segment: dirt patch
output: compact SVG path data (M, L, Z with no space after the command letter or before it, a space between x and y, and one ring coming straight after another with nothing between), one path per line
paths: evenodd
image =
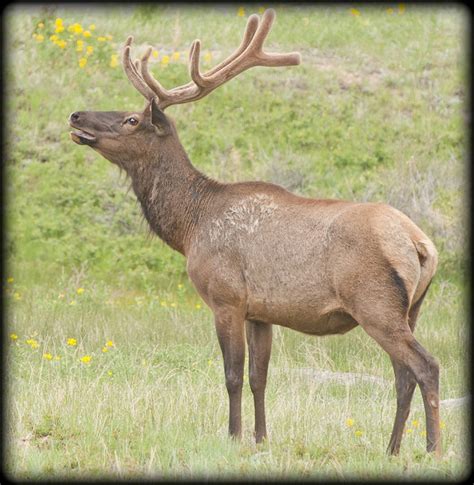
M457 408L466 405L470 403L470 397L468 394L467 396L456 398L441 400L440 403L443 406L449 408Z
M314 49L306 49L302 52L303 64L314 67L315 70L322 72L327 72L334 76L335 82L343 91L352 88L358 88L364 91L372 91L381 85L388 73L386 70L377 65L374 59L366 58L358 58L358 64L354 66L354 61L344 57Z
M277 368L272 371L291 375L293 377L298 377L310 379L314 382L318 383L329 382L333 381L334 382L352 385L362 382L368 382L383 386L391 385L392 383L380 377L361 373L323 371L319 371L311 368L295 368L291 369Z

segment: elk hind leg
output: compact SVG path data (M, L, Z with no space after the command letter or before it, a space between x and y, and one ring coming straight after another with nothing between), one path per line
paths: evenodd
M416 379L409 367L391 359L395 375L395 382L397 397L397 407L395 420L389 444L387 450L388 454L397 454L399 453L404 427L410 411L410 407L416 384ZM411 307L408 316L408 323L411 331L414 331L419 312L420 307L426 294L429 284L417 302Z
M425 407L427 435L427 451L434 451L439 457L441 453L439 419L439 366L437 362L419 343L414 337L408 324L408 317L403 315L399 312L394 311L378 318L368 314L358 319L359 323L370 336L387 352L397 368L395 372L398 379L397 390L397 400L401 400L398 409L389 452L397 452L397 448L401 439L397 436L402 433L404 423L408 415L409 403L413 394L413 378L420 387ZM411 372L412 376L408 373L401 375L402 369L407 369Z
M410 368L391 358L395 376L395 382L397 397L397 406L395 420L391 436L387 450L387 453L395 455L399 453L404 427L410 411L410 407L416 384L416 380Z

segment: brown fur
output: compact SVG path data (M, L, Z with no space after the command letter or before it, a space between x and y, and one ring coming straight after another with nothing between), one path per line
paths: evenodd
M266 437L264 396L271 345L272 325L280 325L312 335L342 334L359 325L390 355L395 372L397 395L397 412L388 451L397 454L415 385L419 383L425 406L427 425L427 449L440 455L438 364L416 340L413 331L421 302L436 271L437 252L429 238L404 214L385 204L303 198L278 186L262 182L225 184L210 179L193 167L180 142L173 123L152 99L143 112L76 112L71 115L70 123L77 131L70 136L78 143L87 144L127 172L150 227L168 244L186 257L188 274L198 292L214 313L216 329L224 360L225 376L230 406L229 432L234 436L241 436L241 400L246 339L250 355L249 374L255 405L255 435L258 443Z

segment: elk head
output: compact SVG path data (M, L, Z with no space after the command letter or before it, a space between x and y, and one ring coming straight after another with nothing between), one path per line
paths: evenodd
M70 133L71 139L78 144L87 145L94 149L107 159L125 169L129 168L129 163L138 163L142 160L146 160L151 152L156 151L166 138L172 137L175 133L174 125L157 105L156 101L153 97L142 112L106 111L75 112L70 115L69 120L70 124L75 130Z
M126 169L132 164L146 160L150 153L155 152L177 137L173 122L164 112L167 107L176 104L186 103L200 99L245 70L255 66L271 67L297 65L302 61L299 53L280 54L263 52L263 43L269 32L275 17L275 10L269 9L264 12L261 21L255 13L249 17L241 45L234 53L212 69L204 74L200 72L199 64L200 56L200 41L196 40L192 43L189 56L189 69L192 82L167 90L149 72L148 63L152 50L150 46L140 60L131 61L130 48L133 38L129 36L124 47L122 59L124 70L132 84L148 101L144 111L132 112L114 111L110 112L75 112L70 115L69 120L71 127L75 129L70 135L73 142L90 146L109 160Z

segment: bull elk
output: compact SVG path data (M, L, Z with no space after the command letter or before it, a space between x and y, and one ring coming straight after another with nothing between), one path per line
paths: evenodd
M148 100L144 111L74 112L69 116L73 142L89 146L126 171L151 229L172 248L186 256L189 278L214 315L217 335L224 361L225 381L229 399L229 434L238 439L241 435L241 403L246 339L249 353L249 380L255 407L255 436L257 444L267 437L264 398L272 339L272 325L279 325L312 335L344 334L359 325L387 352L393 365L397 397L396 416L387 452L391 454L399 453L403 430L416 384L420 385L426 416L427 450L441 454L439 419L439 367L437 361L422 347L413 334L419 310L437 268L437 252L432 242L407 216L386 204L307 198L296 195L277 185L263 182L222 183L208 178L193 166L180 142L174 123L164 112L167 107L200 99L245 70L255 66L275 67L297 65L302 61L299 53L278 54L265 52L262 45L276 16L270 8L262 16L250 15L240 47L234 53L206 73L200 72L200 40L192 42L189 58L190 83L167 90L151 74L148 67L151 47L134 63L130 56L132 37L127 38L122 59L125 72L132 85Z

